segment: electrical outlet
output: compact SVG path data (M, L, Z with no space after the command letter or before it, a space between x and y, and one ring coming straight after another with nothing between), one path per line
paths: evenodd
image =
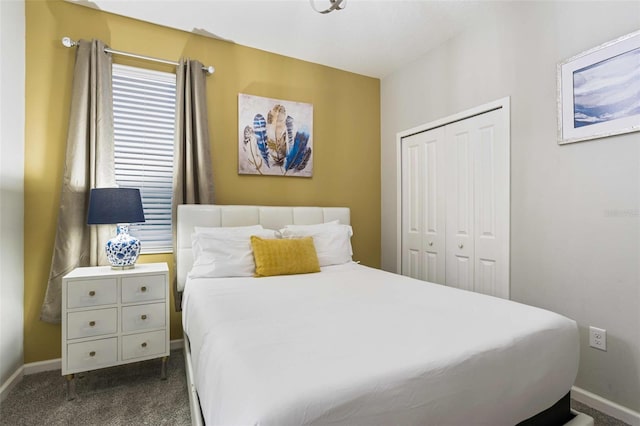
M606 351L606 330L590 326L589 329L589 345L594 348L604 351Z

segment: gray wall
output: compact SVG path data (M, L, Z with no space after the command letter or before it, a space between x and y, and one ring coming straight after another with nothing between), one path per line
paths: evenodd
M0 387L23 364L23 312L24 308L23 291L24 286L23 259L24 138L25 92L25 11L24 0L0 1L0 80L0 281Z
M382 80L381 93L382 161L382 268L396 272L396 133L507 96L511 96L511 295L514 300L558 312L576 320L581 332L581 358L577 386L636 411L640 408L640 132L561 146L556 143L556 66L558 62L640 28L640 2L512 2L490 19L443 44L418 60ZM608 331L607 353L589 348L587 329L590 324Z

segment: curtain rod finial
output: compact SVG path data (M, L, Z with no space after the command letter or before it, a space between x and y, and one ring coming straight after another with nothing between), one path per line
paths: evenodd
M61 39L63 45L68 48L76 46L78 43L68 37L63 37L62 40Z
M215 70L216 69L212 66L208 66L206 69L207 74L210 75L214 74Z

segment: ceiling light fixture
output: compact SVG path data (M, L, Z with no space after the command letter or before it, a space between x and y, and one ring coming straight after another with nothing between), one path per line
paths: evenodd
M317 12L322 14L326 14L334 10L341 10L345 8L347 0L328 0L330 1L330 5L327 9L323 10L316 8L314 0L310 0L311 5L313 9Z

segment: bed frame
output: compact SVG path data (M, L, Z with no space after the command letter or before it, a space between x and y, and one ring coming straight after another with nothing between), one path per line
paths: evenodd
M289 207L222 205L179 205L177 211L176 262L177 285L179 291L183 291L187 275L193 264L191 237L195 226L212 227L246 226L259 224L268 229L280 229L288 224L296 224L305 225L323 223L336 220L343 224L350 224L350 209L342 207ZM553 425L578 426L594 426L593 418L570 409L570 396L569 392L550 408L522 422L517 426L546 426ZM187 378L192 426L203 426L204 422L194 380L194 373L188 336L184 333L185 366Z

